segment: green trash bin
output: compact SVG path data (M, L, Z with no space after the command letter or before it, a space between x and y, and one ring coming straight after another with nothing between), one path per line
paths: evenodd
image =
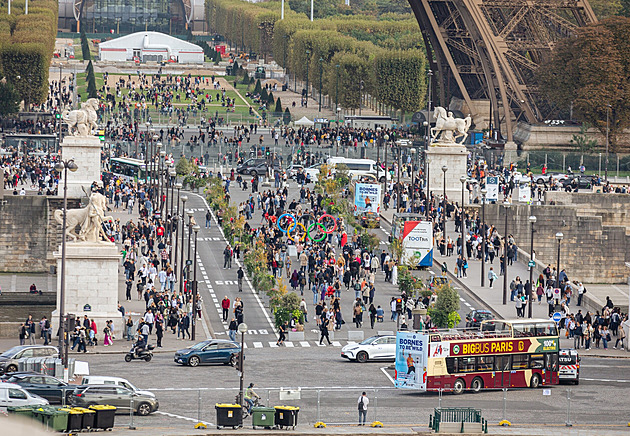
M83 411L75 409L69 408L60 408L59 411L64 411L68 413L68 420L67 431L79 431L83 429L82 423L83 419Z
M266 429L272 429L275 425L275 408L271 407L252 407L252 425L255 430L257 426L258 427L263 427Z
M77 410L82 412L82 429L90 429L94 428L94 425L96 413L94 410L78 407L74 407L73 410Z
M89 407L96 412L94 422L94 428L99 429L110 429L114 427L114 423L115 417L116 407L107 405L94 405Z
M49 429L59 432L66 432L68 427L69 412L62 410L57 410L53 408L48 408L46 409L39 410L39 413L42 417L43 424Z
M50 406L41 406L39 407L34 409L32 413L33 413L33 418L37 421L41 423L45 426L47 425L47 412L50 408Z
M8 412L15 415L22 416L30 418L34 418L34 414L33 414L35 407L33 406L8 406L7 408L7 412Z

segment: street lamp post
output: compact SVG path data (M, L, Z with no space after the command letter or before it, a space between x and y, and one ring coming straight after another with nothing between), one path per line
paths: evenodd
M609 117L609 112L612 107L609 103L606 106L606 146L605 167L605 181L608 182L608 174L609 154L609 121L610 115Z
M186 279L187 285L184 291L188 291L190 289L189 284L190 286L190 269L189 264L191 264L190 252L191 250L191 240L192 230L194 219L193 217L194 213L191 209L185 212L188 216L188 235L187 258L185 267L186 273ZM193 310L194 312L194 307Z
M485 206L487 191L486 187L481 190L482 200L482 215L481 230L482 238L481 236L482 241L481 242L482 246L481 271L481 287L484 287L485 279L485 250L486 241L485 218Z
M178 254L178 237L177 233L179 229L179 212L180 194L180 190L182 187L182 183L176 182L174 185L177 190L177 195L176 210L174 216L172 213L171 218L172 222L174 222L174 234L173 238L175 242L174 252L172 257L173 271L177 278L177 268L178 264L177 260Z
M384 140L384 163L385 175L384 186L383 191L386 192L387 188L387 177L388 173L387 158L389 135L386 133L383 138Z
M195 224L192 228L195 235L194 240L195 248L194 246L193 267L193 308L192 331L192 340L195 341L195 337L197 314L196 308L198 293L196 276L197 270L196 263L197 255L197 244L198 232L200 229L199 225Z
M335 102L335 106L339 111L338 94L339 74L340 65L338 64L335 65L336 71L336 77ZM338 121L338 116L337 119Z
M60 293L59 316L59 351L64 367L64 381L68 381L68 358L67 347L64 352L65 334L66 332L64 323L65 313L65 269L66 245L67 209L67 198L68 170L73 172L77 171L78 167L73 158L65 161L61 160L54 167L55 171L64 173L64 185L63 208L62 233L62 249L60 279Z
M558 243L557 254L557 260L556 281L556 288L560 288L560 279L559 281L560 268L561 240L562 242L564 236L562 232L558 232L555 236Z
M503 275L504 273L503 282L503 305L507 305L508 273L507 275L508 264L507 260L508 238L508 211L511 205L505 201L504 206L505 222L503 255Z
M530 283L528 295L528 318L532 318L532 310L533 288L533 275L534 267L530 264L529 267L529 283ZM535 230L534 225L538 218L533 215L528 218L531 226L530 243L530 263L533 262L535 260L534 247L534 236Z
M184 266L184 242L185 210L185 205L188 198L186 195L181 197L182 205L181 221L182 219L181 227L181 243L180 272L180 283L179 290L181 296L183 293L183 288Z
M397 179L397 212L400 212L401 202L402 191L400 182L401 164L402 164L401 159L401 152L400 143L398 143L397 154L398 152Z
M240 380L239 397L239 404L243 407L244 397L243 393L244 387L244 335L248 332L248 327L246 323L242 323L238 325L238 332L241 333L241 347L239 355Z
M442 166L443 176L443 205L442 209L443 221L443 235L444 243L446 244L447 233L446 224L446 215L447 211L446 208L447 203L446 196L446 174L449 168L445 165ZM446 246L445 244L445 248L446 250Z
M460 218L461 242L460 247L462 259L464 258L465 248L465 229L466 225L465 221L464 200L464 194L465 184L468 178L464 175L460 176L460 181L462 185L462 202Z
M158 188L159 194L159 211L162 212L164 204L163 198L164 182L164 175L163 177L164 168L163 170L164 159L166 155L166 151L162 150L158 153L160 157L158 170L159 172L159 177L158 182L159 190ZM158 143L158 147L160 147L162 143Z
M308 48L306 51L307 58L306 67L306 100L305 107L308 107L309 89L309 74L310 54L311 52Z
M319 105L318 112L321 112L322 104L322 87L323 67L323 61L324 61L322 57L320 57L319 60Z

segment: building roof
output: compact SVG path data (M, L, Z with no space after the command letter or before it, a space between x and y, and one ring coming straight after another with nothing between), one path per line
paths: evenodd
M199 46L169 35L152 31L144 31L123 36L119 38L113 39L99 44L99 48L151 48L148 46L167 46L172 50L188 50L196 52L204 52Z

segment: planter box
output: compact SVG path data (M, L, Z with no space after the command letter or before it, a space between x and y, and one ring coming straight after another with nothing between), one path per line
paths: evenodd
M291 341L303 341L305 340L303 331L299 332L301 331L292 332L294 331L289 331L288 334L288 340Z
M352 341L359 342L364 340L364 332L362 331L348 331L348 341Z

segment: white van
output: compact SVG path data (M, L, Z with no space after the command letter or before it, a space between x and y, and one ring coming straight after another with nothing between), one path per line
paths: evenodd
M84 385L110 385L121 386L126 388L134 392L140 393L151 396L155 396L152 392L141 390L137 388L127 380L123 378L110 376L92 376L88 375L83 377L81 384Z
M579 372L581 359L578 353L575 349L561 349L559 352L559 380L562 382L567 381L575 384L579 384Z
M339 164L343 164L347 166L349 170L349 174L352 180L356 180L362 176L372 176L377 177L377 168L376 161L369 159L356 159L341 157L330 157L327 161L328 166L335 166ZM385 176L384 171L380 171L380 176L377 180L381 183L385 181Z
M30 393L17 384L9 383L0 383L0 410L6 410L6 407L26 406L35 405L48 405L49 403L47 400L34 394Z

